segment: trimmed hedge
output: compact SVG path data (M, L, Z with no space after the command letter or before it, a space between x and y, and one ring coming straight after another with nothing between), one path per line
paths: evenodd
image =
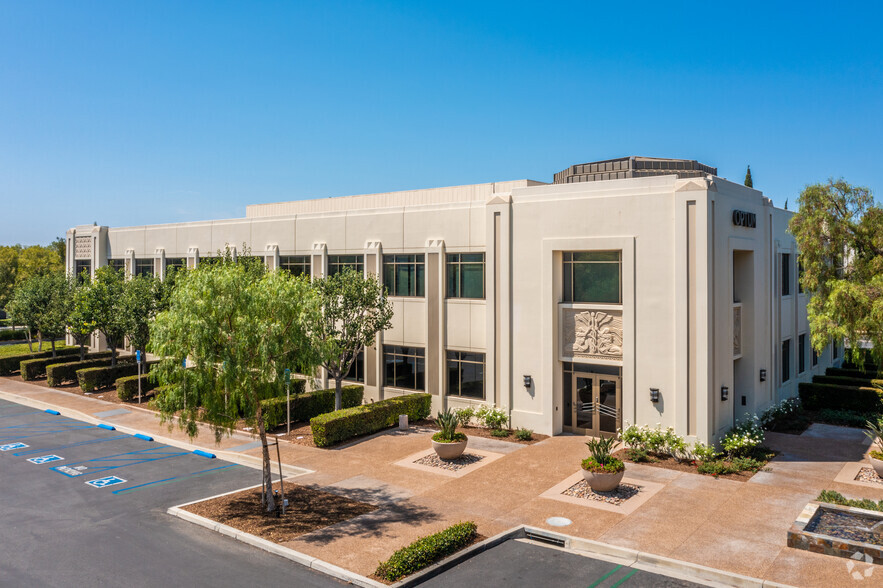
M58 386L68 382L78 382L77 371L81 369L89 368L110 366L111 361L110 357L103 358L90 358L83 361L66 362L48 365L46 369L47 383L50 386ZM134 362L134 357L117 357L117 365L123 364L126 365Z
M124 401L129 401L138 397L138 383L139 375L135 375L118 378L115 383L118 397ZM157 388L157 384L150 379L147 374L140 375L141 383L142 396Z
M21 354L4 357L0 357L0 375L7 376L19 371L21 362L26 360L47 358L51 358L52 351L45 351ZM79 347L63 347L56 350L57 356L61 356L76 355L78 359Z
M127 376L138 376L138 364L134 362L128 361L112 367L108 364L100 365L96 367L85 367L76 371L76 377L81 389L85 392L91 392L97 389L113 386L118 379ZM145 362L144 368L145 374L149 372L151 366L157 363L156 361Z
M334 411L335 389L318 390L304 394L306 381L292 379L291 408L291 414L292 422L307 421L316 416ZM286 395L262 401L262 408L266 425L271 429L285 422L287 414L286 407ZM362 405L364 387L360 385L347 385L342 387L342 408L348 408Z
M846 377L865 379L883 378L883 373L872 371L863 371L856 369L848 369L830 367L826 369L825 376Z
M20 329L13 330L0 330L0 341L8 341L27 340L27 332L24 330L18 330Z
M373 403L332 412L314 417L310 421L314 441L318 447L326 447L359 435L374 433L397 424L399 415L407 414L410 421L415 421L428 417L431 409L431 395L426 393L415 393L388 399Z
M387 560L379 564L374 574L388 581L393 582L403 577L410 575L467 546L473 541L477 533L477 528L474 522L462 522L451 526L437 533L418 539L408 546L398 550Z
M814 377L812 382L816 383L833 384L838 385L858 387L872 387L875 385L883 385L883 379L862 378L839 376L820 375Z
M870 387L863 387L845 386L821 383L799 383L798 388L799 394L803 407L808 410L832 409L837 410L848 410L862 412L883 413L883 390Z
M62 356L54 358L32 359L24 360L20 362L20 367L21 375L23 380L34 380L47 375L47 367L50 365L75 362L79 361L79 354L72 356ZM87 353L85 357L88 359L96 359L106 357L110 358L110 351L101 351L103 352Z

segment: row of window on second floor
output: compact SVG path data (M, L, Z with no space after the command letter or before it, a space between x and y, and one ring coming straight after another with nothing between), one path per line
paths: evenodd
M791 277L793 272L792 263L792 255L789 253L780 254L781 272L781 294L783 297L792 295L792 281ZM797 267L797 290L798 294L804 294L804 289L802 283L803 268L802 263L798 260L796 265Z
M811 345L807 334L798 334L797 357L797 375L799 376L806 372L807 368L807 354L809 353L812 368L818 366L819 354ZM792 377L792 341L790 338L782 341L780 358L781 364L780 383L785 385ZM838 360L840 353L840 348L838 344L831 343L832 360Z

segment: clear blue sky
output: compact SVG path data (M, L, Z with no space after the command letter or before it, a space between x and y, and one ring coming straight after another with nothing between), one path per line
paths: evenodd
M877 3L764 3L592 2L551 3L483 2L164 2L0 1L0 243L45 243L77 224L131 225L245 216L245 204L525 178L551 181L553 173L575 163L629 155L690 158L718 167L720 175L740 183L750 163L756 185L781 206L788 197L791 209L802 187L833 175L883 191L883 53L881 9Z

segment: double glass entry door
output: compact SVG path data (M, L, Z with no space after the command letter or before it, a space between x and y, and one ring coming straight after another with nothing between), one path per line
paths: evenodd
M591 436L606 436L615 434L621 424L621 378L616 376L575 372L572 376L572 391L573 395L572 406L572 421L574 430Z

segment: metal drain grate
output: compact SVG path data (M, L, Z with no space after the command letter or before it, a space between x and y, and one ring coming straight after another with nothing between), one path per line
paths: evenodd
M566 545L565 540L557 537L538 532L534 530L525 530L525 538L531 540L564 548Z

